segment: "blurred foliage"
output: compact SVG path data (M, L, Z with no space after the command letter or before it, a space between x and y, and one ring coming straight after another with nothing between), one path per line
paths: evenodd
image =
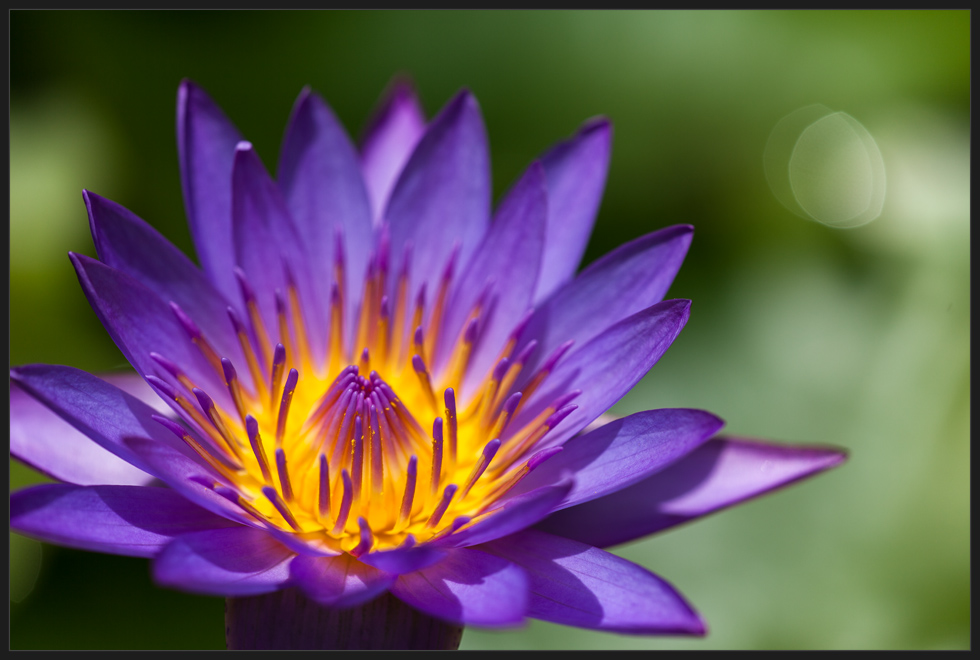
M711 631L705 640L619 636L540 623L508 631L466 630L462 648L666 649L671 648L969 648L969 185L970 19L967 11L498 11L234 11L15 11L10 12L11 363L57 362L97 371L124 368L125 362L87 306L65 254L68 249L94 255L80 193L86 187L133 210L192 255L181 199L174 135L175 92L181 77L193 78L213 95L274 171L281 135L295 95L307 83L324 95L353 136L358 137L383 87L398 72L411 77L430 116L462 85L479 98L490 136L495 195L499 196L538 153L598 113L614 120L615 138L608 187L585 261L643 233L681 221L696 225L696 239L670 295L694 300L690 323L666 356L616 410L621 413L671 405L710 409L727 420L729 432L801 443L831 443L849 448L850 462L825 476L693 524L615 550L670 579L705 616ZM10 648L223 648L223 601L155 588L146 561L56 548L11 535ZM868 129L881 151L889 180L883 214L868 226L840 231L798 217L782 207L767 187L761 160L767 137L780 117L813 102L847 113ZM11 488L42 480L38 474L12 461Z

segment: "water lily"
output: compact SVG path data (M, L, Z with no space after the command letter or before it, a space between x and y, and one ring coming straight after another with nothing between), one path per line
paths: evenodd
M492 213L487 140L478 103L468 91L459 93L429 122L408 85L393 85L357 150L326 103L308 88L299 95L285 133L275 180L267 172L253 147L201 88L185 80L178 90L177 136L186 209L200 268L133 212L88 190L83 194L99 259L70 254L85 296L136 374L99 377L67 366L31 365L11 369L11 455L62 483L35 486L11 494L11 528L26 535L75 548L153 558L153 578L162 586L229 598L229 611L270 619L274 610L316 607L342 614L383 602L449 625L506 626L531 618L619 633L701 635L707 630L699 615L666 580L604 549L705 515L839 464L840 450L715 437L724 422L695 408L650 410L599 425L594 423L651 369L688 321L690 301L663 299L691 243L692 226L669 226L625 244L576 274L604 189L612 130L606 119L593 120L531 164ZM313 644L281 638L249 644Z

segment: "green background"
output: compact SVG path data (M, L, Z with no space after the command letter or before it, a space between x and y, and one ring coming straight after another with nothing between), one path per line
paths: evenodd
M190 254L173 137L176 85L189 76L209 91L273 169L285 121L299 89L309 83L325 97L356 138L385 85L398 72L412 77L429 117L463 85L478 97L488 126L496 197L545 148L597 113L612 118L615 134L609 181L585 262L630 239L678 221L696 225L695 240L670 296L693 299L691 320L673 347L615 411L681 406L709 409L727 420L729 432L793 443L829 443L850 449L845 466L774 495L614 550L675 583L707 620L711 631L705 640L619 636L540 623L505 631L466 630L461 648L665 649L736 648L969 648L969 15L966 11L786 12L645 11L641 12L193 12L15 11L10 14L11 363L50 362L106 372L126 365L84 300L66 255L68 249L94 255L80 192L84 187L129 207ZM223 648L223 601L155 588L149 577L149 561L56 548L11 534L11 648ZM858 229L834 229L792 214L773 197L763 173L763 148L778 119L812 102L846 112L862 124L878 143L888 176L884 210L878 220ZM11 489L42 479L30 470L11 462Z

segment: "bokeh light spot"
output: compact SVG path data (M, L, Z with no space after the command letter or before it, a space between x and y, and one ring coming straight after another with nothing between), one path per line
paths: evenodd
M796 214L835 228L849 228L864 225L878 217L884 204L886 183L884 163L878 146L868 131L850 115L816 104L801 108L781 119L773 129L765 149L764 160L766 176L773 193L782 204Z

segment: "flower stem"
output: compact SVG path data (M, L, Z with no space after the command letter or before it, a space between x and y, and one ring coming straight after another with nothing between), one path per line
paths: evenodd
M375 649L456 650L460 644L463 628L431 617L414 609L387 593L365 604L351 608L339 609L322 606L306 598L299 589L293 588L257 596L227 598L225 610L226 641L228 649L310 649L328 650L355 649L360 650Z

